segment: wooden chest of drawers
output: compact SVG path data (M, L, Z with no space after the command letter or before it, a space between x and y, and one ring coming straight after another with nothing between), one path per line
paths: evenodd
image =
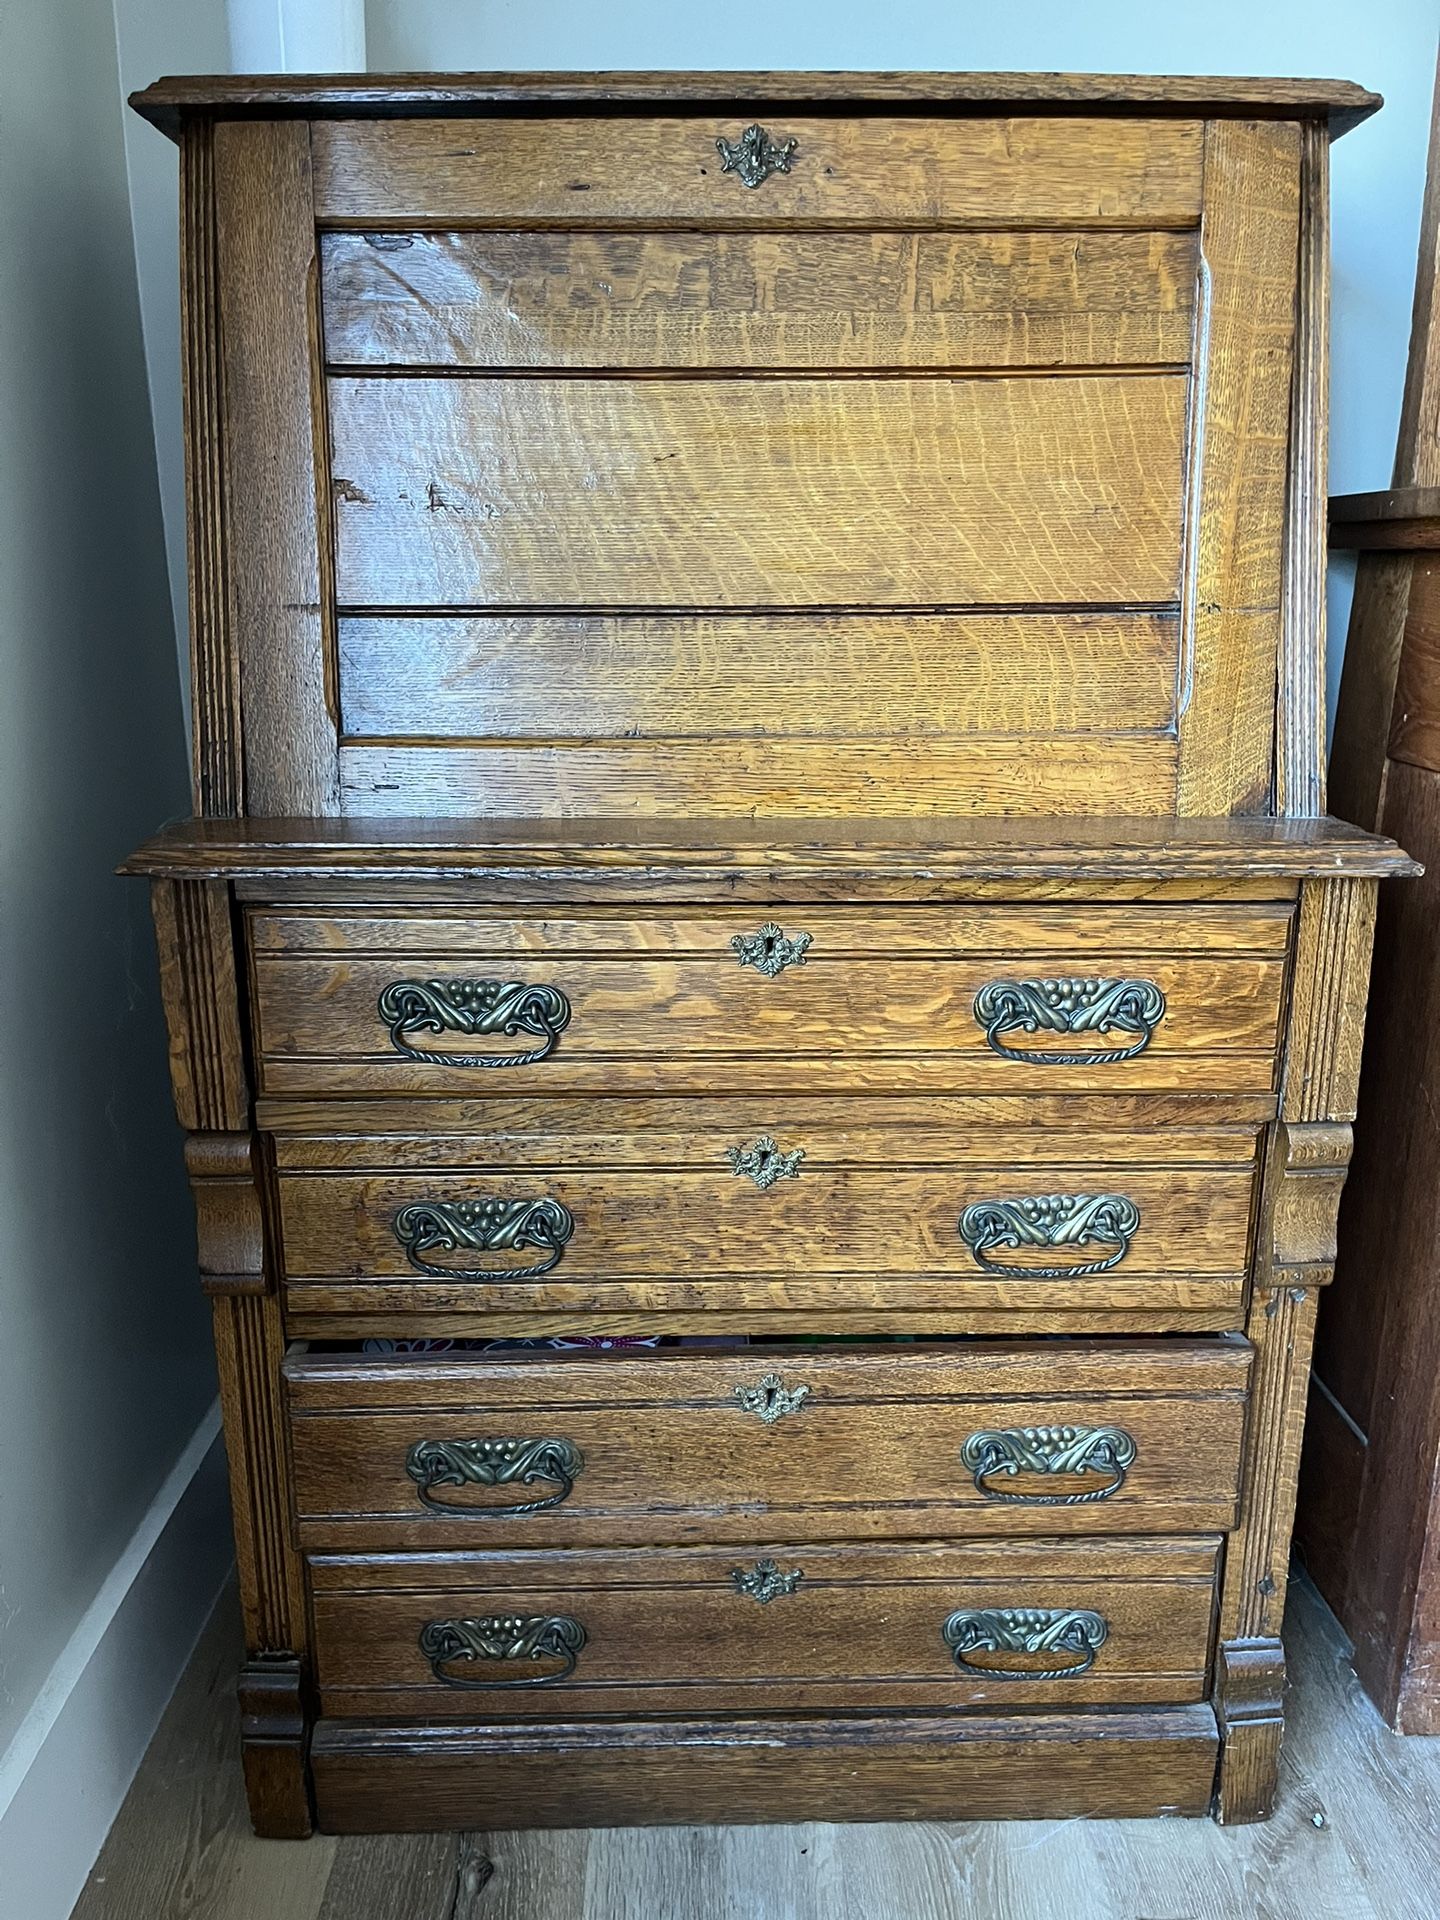
M1347 1159L1375 887L1405 856L1322 815L1321 623L1326 139L1373 100L1340 83L673 75L385 82L162 81L137 102L182 145L197 810L131 863L153 878L174 1072L216 1325L249 1651L240 1689L250 1800L260 1832L661 1820L1268 1811L1281 1737L1279 1629L1310 1334Z

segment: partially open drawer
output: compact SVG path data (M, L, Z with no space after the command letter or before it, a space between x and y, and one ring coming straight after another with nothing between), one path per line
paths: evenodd
M1236 1335L1204 1340L784 1346L764 1344L720 1352L671 1347L645 1352L362 1356L295 1348L284 1366L301 1543L314 1550L461 1549L710 1541L934 1538L955 1535L1218 1531L1234 1524L1251 1347Z
M286 1301L311 1332L330 1314L381 1332L403 1314L770 1312L1184 1312L1210 1316L1207 1325L1238 1324L1248 1264L1256 1169L1256 1129L1241 1126L1160 1130L968 1125L942 1101L919 1111L882 1100L854 1103L782 1099L739 1102L490 1102L462 1110L434 1105L434 1131L416 1132L378 1103L365 1111L366 1131L275 1135Z

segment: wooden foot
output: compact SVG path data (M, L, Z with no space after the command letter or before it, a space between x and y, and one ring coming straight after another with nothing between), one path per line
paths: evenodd
M247 1794L254 1831L261 1838L306 1838L313 1830L308 1764L308 1725L302 1696L300 1660L290 1655L275 1655L252 1661L242 1668L238 1689L242 1728L242 1751Z
M1283 1726L1284 1650L1278 1638L1223 1642L1218 1651L1216 1701L1222 1736L1215 1813L1221 1824L1244 1824L1269 1818L1276 1793Z

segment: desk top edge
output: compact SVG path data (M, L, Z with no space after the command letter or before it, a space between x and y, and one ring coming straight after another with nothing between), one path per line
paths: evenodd
M1379 109L1383 98L1352 82L1319 78L848 71L825 72L663 71L166 76L130 96L131 107L173 139L188 115L233 117L376 118L470 114L487 110L565 109L590 113L768 107L953 112L1007 111L1165 114L1210 117L1325 117L1336 137Z
M1370 878L1418 874L1422 869L1392 841L1337 820L1123 818L945 820L932 817L861 820L623 820L615 819L391 820L364 818L316 820L208 819L171 823L143 845L119 869L126 874L178 878L258 877L268 874L457 876L500 868L558 868L567 871L704 870L722 872L773 870L778 877L821 869L833 875L875 873L983 880L1103 879Z

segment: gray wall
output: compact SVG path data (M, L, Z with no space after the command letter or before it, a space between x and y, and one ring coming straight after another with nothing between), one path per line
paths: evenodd
M160 821L188 811L186 755L126 173L112 0L46 0L4 7L0 31L0 669L0 1621L0 1749L4 1745L215 1394L206 1315L194 1276L193 1227L168 1087L145 886L113 877L111 867Z
M1212 0L1188 6L1145 0L1030 0L1023 6L981 5L975 0L914 0L900 7L869 0L804 0L786 5L677 6L674 0L615 0L587 7L572 0L491 0L483 5L444 0L367 0L367 54L371 70L660 68L913 68L1333 76L1354 79L1387 96L1385 110L1341 141L1334 153L1334 244L1332 481L1335 492L1383 487L1390 479L1408 337L1439 13L1432 0ZM1338 677L1353 566L1340 559L1332 572L1330 661L1332 692Z

